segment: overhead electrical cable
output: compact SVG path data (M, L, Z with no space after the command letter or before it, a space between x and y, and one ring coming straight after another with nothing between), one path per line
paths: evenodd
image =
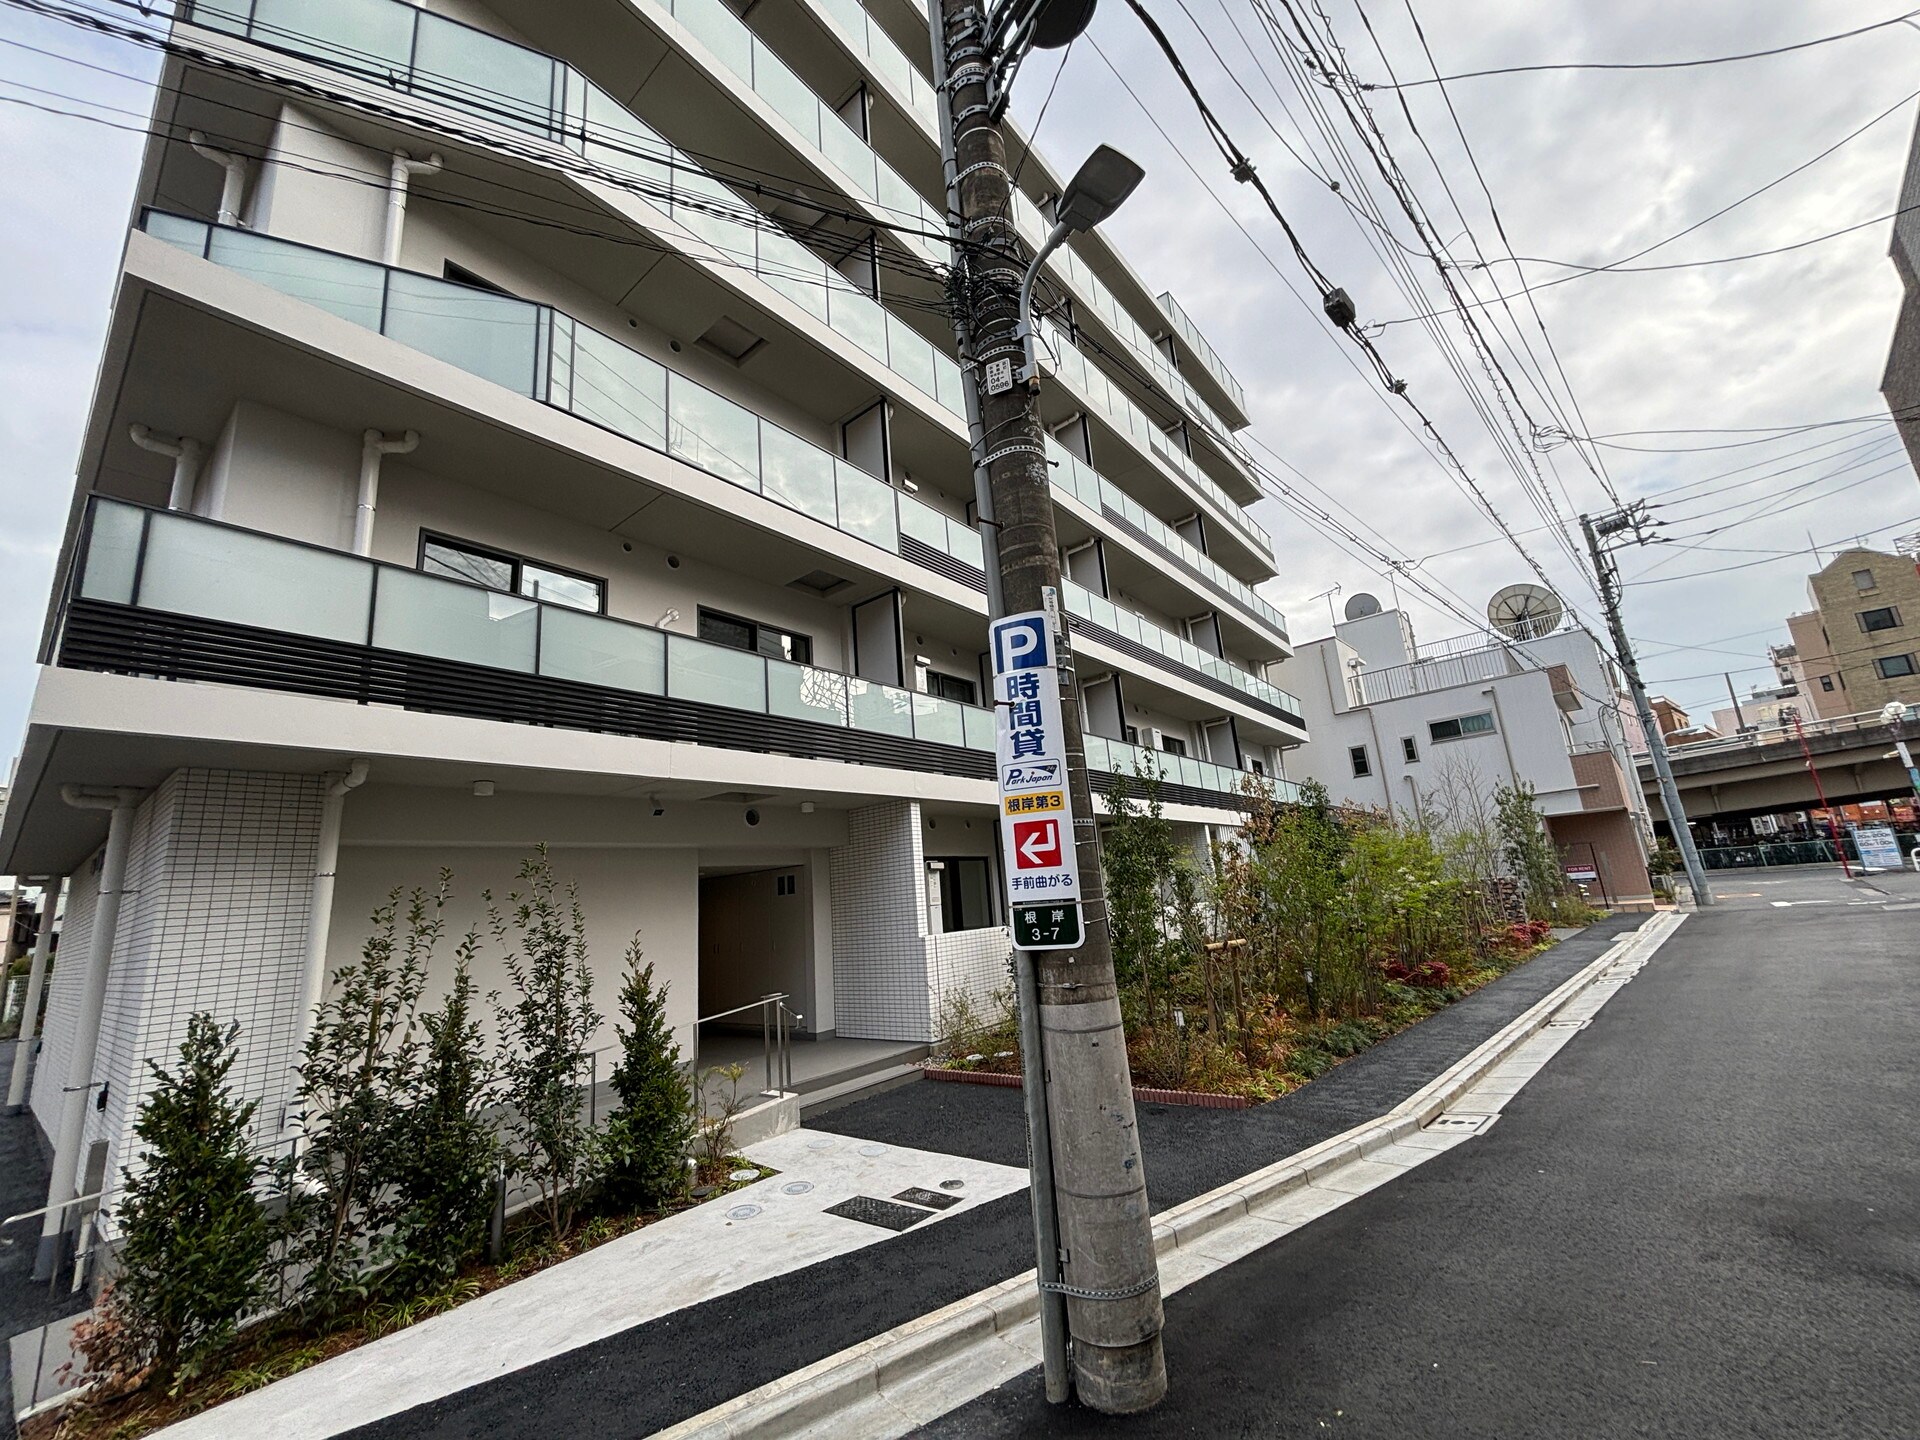
M1373 83L1363 86L1367 90L1417 88L1428 85L1505 75L1566 71L1651 71L1685 69L1741 62L1807 50L1899 25L1920 14L1920 10L1910 10L1899 15L1849 30L1771 48L1734 54L1681 60L1618 62L1546 62L1527 65L1496 67L1392 84Z

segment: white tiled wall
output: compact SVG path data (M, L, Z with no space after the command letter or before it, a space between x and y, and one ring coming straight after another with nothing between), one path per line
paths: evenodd
M274 1137L287 1096L323 781L317 776L183 769L154 789L137 810L93 1077L108 1084L105 1110L89 1109L86 1140L110 1139L109 1174L117 1176L140 1100L152 1083L149 1059L172 1066L189 1016L200 1009L241 1026L239 1060L229 1080L238 1095L262 1097L254 1132L263 1145ZM73 876L61 954L49 1000L46 1048L37 1069L32 1104L40 1125L50 1133L56 1129L79 991L83 984L99 882L98 854Z
M909 801L859 808L848 813L848 843L830 851L830 868L836 1031L843 1037L919 1041L930 1038L932 1014L927 962L925 865L919 805Z
M966 991L981 1016L991 1016L995 1010L992 997L1011 983L1008 961L1011 950L1011 933L1005 926L929 936L926 943L931 1014L937 1026L946 995L956 991Z

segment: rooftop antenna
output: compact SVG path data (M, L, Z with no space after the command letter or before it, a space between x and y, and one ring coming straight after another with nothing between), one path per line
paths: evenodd
M1340 593L1343 588L1342 584L1336 583L1330 589L1308 597L1308 603L1323 598L1327 599L1329 607L1330 624L1337 624L1338 620L1333 608L1332 597Z

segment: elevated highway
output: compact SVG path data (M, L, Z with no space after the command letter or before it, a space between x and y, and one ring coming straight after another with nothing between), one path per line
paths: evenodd
M1910 778L1894 751L1895 737L1905 741L1910 751L1920 752L1920 708L1910 707L1905 719L1891 726L1879 712L1804 723L1806 749L1792 726L1769 725L1752 733L1676 745L1668 751L1683 803L1693 824L1737 824L1757 815L1816 808L1820 801L1806 760L1809 751L1828 800L1833 805L1905 798L1914 794ZM1657 826L1664 829L1666 818L1649 760L1639 757L1638 775Z

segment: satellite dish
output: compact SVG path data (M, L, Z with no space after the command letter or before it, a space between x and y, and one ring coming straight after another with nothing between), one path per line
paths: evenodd
M1370 593L1358 592L1348 599L1344 607L1345 620L1353 621L1379 614L1382 608L1377 598Z
M1510 638L1522 641L1544 637L1558 629L1564 618L1564 607L1556 595L1545 587L1530 582L1506 586L1493 596L1487 606L1487 616L1496 629Z

